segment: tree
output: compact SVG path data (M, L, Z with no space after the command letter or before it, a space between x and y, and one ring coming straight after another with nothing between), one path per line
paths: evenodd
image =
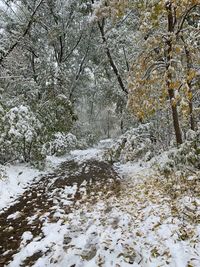
M189 16L194 12L200 2L198 1L185 1L184 4L179 1L151 1L146 5L142 2L139 9L141 13L144 12L143 17L141 14L141 25L140 29L143 33L144 43L143 49L139 55L139 66L133 65L129 85L132 93L128 101L133 110L135 106L135 100L134 96L137 95L137 102L139 103L145 99L147 100L143 106L144 110L138 109L140 110L135 112L139 112L139 116L142 120L146 112L150 114L161 108L165 102L164 100L169 99L171 107L174 127L177 144L181 144L183 140L180 125L180 121L178 111L180 100L180 95L181 89L185 91L184 85L187 84L188 88L189 101L191 124L191 126L194 130L194 123L192 113L192 98L189 80L195 76L195 69L191 68L189 52L183 42L181 43L184 39L184 34L191 34L191 32L196 30L193 28L188 31L187 29ZM186 78L184 73L185 63L187 66L187 73ZM145 96L150 96L148 101ZM183 51L182 47L184 47L184 53ZM163 76L165 81L163 82Z

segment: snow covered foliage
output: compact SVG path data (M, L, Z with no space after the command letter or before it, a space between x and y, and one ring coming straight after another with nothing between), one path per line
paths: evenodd
M43 157L41 149L39 146L40 141L38 136L41 129L41 124L34 113L30 109L30 108L26 106L20 105L20 106L12 108L8 110L4 110L4 116L1 117L2 123L0 138L0 145L1 149L0 156L2 162L10 160L16 159L24 161L36 160L42 160Z
M3 180L7 178L7 175L5 169L1 164L0 167L0 180Z
M54 139L45 145L49 148L47 148L47 153L51 155L54 155L59 156L63 155L67 152L68 152L73 149L76 148L77 144L77 140L76 136L70 133L66 134L64 134L60 132L59 132L54 135Z
M196 131L189 130L186 135L186 141L181 145L177 148L173 148L154 159L153 160L153 165L157 166L157 167L161 172L165 174L169 174L177 170L181 170L185 172L187 168L191 169L192 168L200 169L200 130Z
M96 126L96 130L93 126L93 124L86 123L82 123L79 121L77 121L72 129L74 134L76 135L79 142L78 146L81 148L85 148L89 146L92 146L99 141L101 137L101 133L97 127Z
M124 163L130 161L134 161L142 158L146 160L150 160L152 156L152 152L150 152L153 148L153 142L151 134L151 130L152 126L151 124L142 124L137 128L133 128L122 135L114 143L110 148L106 150L105 155L106 160L107 160L113 163L114 162L120 161Z
M42 110L40 114L31 110L29 106L21 105L10 108L5 108L1 107L0 114L1 125L3 126L0 131L0 148L1 146L0 158L1 164L10 161L30 162L35 165L40 165L44 163L47 155L62 155L71 149L75 148L77 142L76 137L68 132L70 128L71 123L68 112L68 108L61 102L54 101L57 106L57 112L55 106L49 104L49 111L46 116ZM58 132L59 129L63 131Z
M40 108L41 108L40 115L40 120L44 123L45 127L46 134L50 137L57 133L58 132L65 132L63 133L69 132L73 124L73 122L77 119L75 114L74 114L72 105L68 98L64 95L60 94L56 96L52 96L48 97L46 103L42 104Z

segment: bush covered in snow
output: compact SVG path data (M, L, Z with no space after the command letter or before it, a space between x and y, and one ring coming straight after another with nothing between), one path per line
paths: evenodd
M168 174L177 170L184 170L188 168L195 168L200 169L200 130L196 131L189 130L186 135L186 140L179 148L175 148L168 150L170 151L165 152L160 156L154 160L153 161L153 165L154 165L158 168L161 173Z
M32 111L26 106L21 105L18 107L11 108L8 110L3 110L1 114L2 126L0 134L0 145L1 149L0 156L2 162L3 162L15 159L21 160L27 162L33 160L33 161L38 160L42 160L44 157L40 147L40 141L38 137L40 131L42 126L40 122Z
M64 115L57 118L57 120L52 118L50 122L50 117L54 115L54 113L46 115L42 112L36 112L26 105L21 105L14 107L5 107L0 102L0 123L2 126L0 130L0 163L4 164L4 163L13 161L30 162L34 165L39 167L43 167L45 162L46 156L50 154L61 155L73 148L77 145L76 137L68 132L71 126L72 122L64 121L64 119L67 119L66 110L64 110Z
M66 134L58 132L54 135L54 139L48 143L46 145L47 149L47 153L51 155L54 155L59 156L63 155L70 150L74 149L77 145L77 140L76 136L70 133Z
M54 135L55 135L59 132L63 133L67 133L70 131L73 124L77 119L77 117L73 111L73 108L71 103L67 98L67 97L62 94L60 94L54 97L52 96L47 99L46 103L40 106L39 107L40 111L38 115L39 118L43 125L46 137L47 140L54 139Z
M115 141L113 145L108 149L106 151L104 156L107 161L114 162L120 161L124 163L130 161L134 161L142 158L146 160L146 161L150 160L153 155L151 151L153 151L153 141L151 137L152 125L150 124L144 124L137 127L139 128L134 128L128 131Z

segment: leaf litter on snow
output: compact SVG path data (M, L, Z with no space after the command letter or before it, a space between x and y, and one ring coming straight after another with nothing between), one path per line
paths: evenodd
M31 239L31 233L24 234L23 248L14 257L13 261L9 266L19 266L26 258L42 251L42 255L35 262L33 266L38 267L49 266L70 267L74 266L79 267L112 266L116 267L137 266L170 266L179 267L200 266L200 228L199 224L184 217L185 205L192 211L198 212L199 207L198 198L192 199L187 196L180 195L180 197L174 199L167 190L169 185L146 167L137 165L130 170L130 166L117 166L120 170L121 174L129 173L129 178L121 181L114 189L99 187L91 193L89 199L86 190L86 185L84 182L78 189L82 188L82 197L74 203L70 202L70 199L77 189L77 185L69 189L65 188L63 191L59 191L57 197L54 202L54 210L56 211L50 219L48 213L41 216L43 223L42 230L43 236L41 239L35 238ZM66 214L61 207L60 202L70 206L71 212Z

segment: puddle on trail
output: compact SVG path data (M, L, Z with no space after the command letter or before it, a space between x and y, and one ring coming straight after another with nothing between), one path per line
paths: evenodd
M112 195L116 195L120 194L120 180L118 175L115 171L112 166L107 163L94 160L90 160L79 164L74 161L69 161L62 163L58 169L53 173L43 177L38 181L33 183L17 200L14 204L2 213L0 213L0 266L6 266L12 261L14 254L20 251L20 247L22 246L23 232L30 232L32 236L25 241L27 245L32 239L37 237L39 241L44 238L44 234L42 230L43 224L46 218L51 222L55 222L59 220L59 216L55 215L60 212L66 214L73 212L73 207L79 202L81 206L85 202L90 202L94 204L99 198L99 196L106 195L107 198ZM32 266L37 259L41 257L42 253L39 250L38 252L29 257L26 258L21 266Z

